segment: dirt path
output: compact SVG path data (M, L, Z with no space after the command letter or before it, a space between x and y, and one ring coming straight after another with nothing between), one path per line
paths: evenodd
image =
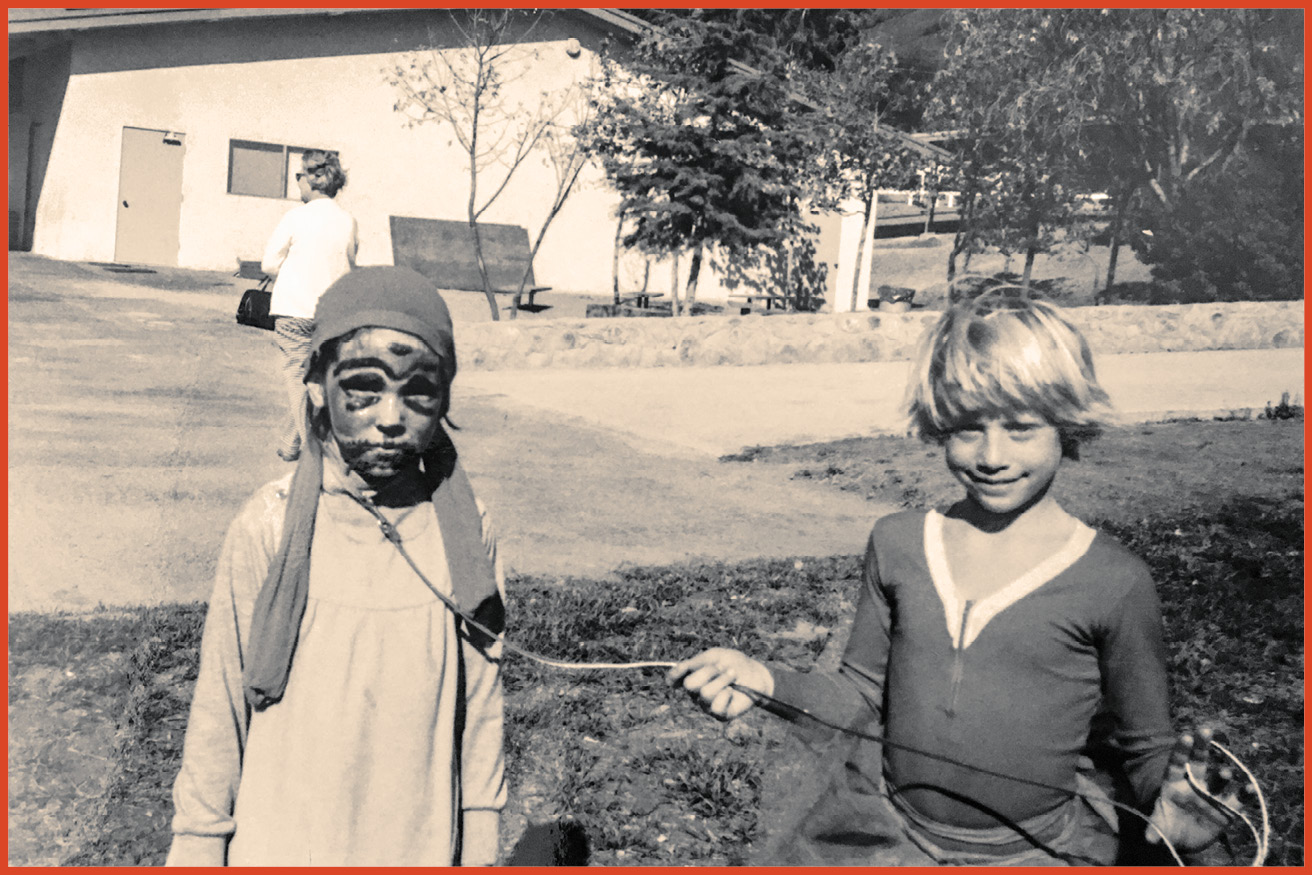
M35 271L11 263L10 300L9 610L89 609L96 606L204 599L226 526L253 488L286 470L273 453L281 402L271 335L235 325L222 303L236 294L229 289L184 291L139 287L38 261ZM764 555L825 555L859 551L877 510L855 496L835 495L814 484L790 481L775 467L722 464L707 455L641 451L612 431L564 415L524 407L487 393L458 397L452 414L463 430L456 436L478 493L494 512L510 569L547 575L600 575L622 564L658 564L703 558L729 560Z
M87 611L94 607L206 599L223 534L240 505L257 486L287 470L273 453L282 402L271 335L233 324L236 292L221 275L155 279L161 287L134 285L85 267L11 258L9 298L9 611ZM629 437L577 418L518 405L494 388L457 396L458 442L478 493L495 513L507 566L514 571L554 576L603 576L620 564L663 564L701 558L729 560L765 555L826 555L858 551L877 511L861 499L788 479L780 467L722 464L706 453L638 451ZM52 691L11 700L11 772L25 777L11 785L11 861L53 865L75 850L100 788L111 778L115 714L86 701L67 714ZM46 809L55 791L28 785L34 763L79 790L56 818ZM42 682L24 674L22 685Z

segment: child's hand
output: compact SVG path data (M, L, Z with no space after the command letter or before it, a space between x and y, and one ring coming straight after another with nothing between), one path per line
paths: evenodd
M1231 769L1227 766L1216 770L1209 768L1212 729L1204 727L1198 730L1196 737L1187 732L1181 734L1175 746L1151 820L1178 851L1187 853L1201 850L1216 840L1233 816L1194 789L1186 775L1186 766L1198 784L1232 807L1238 808L1238 798ZM1153 844L1161 843L1161 835L1149 827L1146 838Z
M690 692L697 696L702 707L712 715L722 720L735 718L751 708L755 703L752 697L729 686L733 683L771 696L773 689L773 677L763 664L737 651L723 648L712 648L680 663L669 670L668 677L676 686L682 678L682 685Z

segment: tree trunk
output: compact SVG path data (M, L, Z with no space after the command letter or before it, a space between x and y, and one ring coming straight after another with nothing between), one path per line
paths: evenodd
M694 250L691 262L685 297L686 313L691 315L691 305L696 301L696 290L703 258L703 245L698 245Z
M612 278L613 304L618 308L621 300L619 277L619 265L624 216L622 212L617 222L612 259Z
M949 254L947 270L948 298L950 302L956 300L956 296L953 286L956 276L957 269L956 260L959 254L966 250L966 258L963 270L968 270L970 254L969 247L974 204L974 193L963 193L963 200L959 208L959 217L958 228L954 236L953 246Z
M1116 270L1124 221L1132 191L1124 190L1117 199L1115 212L1109 228L1109 256L1106 281L1103 294L1110 294L1115 282Z
M783 251L783 281L782 290L784 297L782 305L786 312L796 308L796 292L793 281L793 262L791 249L786 244Z
M929 207L923 232L921 232L926 234L931 233L932 225L935 215L938 193L936 189L935 191L930 192L930 198Z
M1103 290L1105 295L1110 295L1115 282L1118 255L1120 246L1119 229L1112 231L1109 240L1109 249L1108 264L1106 282Z
M471 221L470 226L473 238L477 264L483 284L483 290L491 311L493 321L500 321L499 306L494 292L491 287L481 243L481 234L476 222Z
M676 252L672 256L671 276L670 285L672 299L671 306L672 315L677 316L682 313L682 301L680 296L679 281L679 258Z
M878 187L876 187L867 199L865 205L862 229L854 271L852 291L852 311L855 312L861 309L861 299L863 290L868 298L869 293L870 273L869 263L872 257L874 226L877 221L878 205Z
M1033 266L1037 252L1037 248L1033 243L1027 247L1021 283L1022 295L1027 298L1030 296L1030 291Z

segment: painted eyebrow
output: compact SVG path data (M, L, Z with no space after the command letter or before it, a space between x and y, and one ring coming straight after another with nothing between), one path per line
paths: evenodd
M340 376L342 372L348 370L372 368L382 370L390 379L396 379L396 375L386 363L380 359L373 357L362 357L341 360L333 366L333 376Z
M375 357L346 358L333 366L333 376L340 376L344 371L352 370L379 369L390 379L401 379L399 375L384 361ZM439 368L436 364L429 366L409 369L406 373L406 377L418 374L437 379Z

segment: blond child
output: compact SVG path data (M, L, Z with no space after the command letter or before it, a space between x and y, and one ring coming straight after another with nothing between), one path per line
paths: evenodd
M1134 806L1152 818L1148 842L1167 838L1178 850L1194 850L1215 840L1225 819L1186 782L1185 767L1207 779L1208 731L1175 739L1169 716L1166 662L1158 597L1144 562L1066 512L1050 493L1060 467L1108 418L1108 397L1097 381L1088 345L1057 307L995 293L953 308L931 329L918 354L908 391L913 431L944 448L946 465L965 492L946 512L898 512L877 521L868 542L854 624L838 671L805 673L760 663L736 651L716 647L679 664L669 672L715 716L730 720L754 705L751 689L840 726L855 727L887 744L856 744L837 780L768 863L965 864L988 865L1111 864L1124 843L1140 841L1146 824L1123 828L1089 756L1111 754Z
M456 362L451 319L434 286L412 271L391 267L354 270L335 282L318 301L309 353L306 440L295 472L262 487L238 514L225 539L201 645L200 665L174 797L170 865L489 865L497 861L499 814L506 800L502 746L503 703L498 646L457 620L443 596L499 632L504 583L493 533L443 428Z

